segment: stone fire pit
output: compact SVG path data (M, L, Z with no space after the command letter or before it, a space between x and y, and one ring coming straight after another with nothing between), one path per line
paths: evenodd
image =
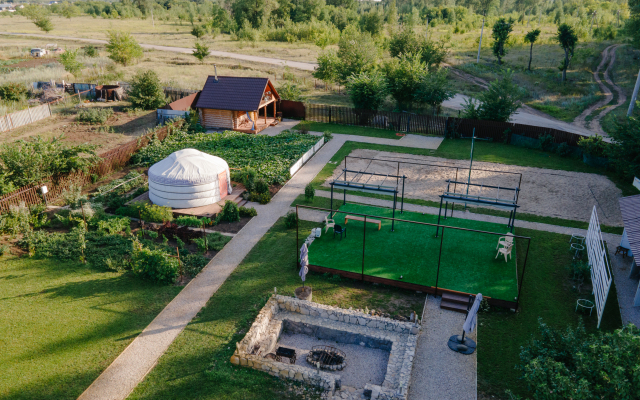
M415 323L398 321L387 318L373 316L359 312L319 304L279 295L273 295L259 314L246 336L239 342L230 362L234 364L257 369L282 378L290 379L321 387L332 393L342 386L341 374L348 370L350 362L358 360L346 357L340 346L361 348L368 351L387 352L386 374L380 385L362 382L365 396L372 399L395 400L407 400L408 391L419 326ZM290 335L302 334L315 339L320 346L312 346L305 360L313 367L290 363L288 359L275 360L273 356L279 346L278 342L283 331ZM358 357L359 352L352 352L349 357ZM317 365L318 360L328 361Z

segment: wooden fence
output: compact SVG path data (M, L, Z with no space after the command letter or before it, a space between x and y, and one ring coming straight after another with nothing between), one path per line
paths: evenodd
M48 192L46 196L47 201L54 201L60 198L61 194L72 185L78 185L82 186L92 181L91 175L104 176L123 167L128 163L135 152L149 144L154 135L160 140L164 140L172 130L183 122L179 121L160 128L141 137L128 142L118 147L108 151L100 155L101 161L86 172L79 171L62 176L54 177L52 176L44 179L38 183L23 187L13 192L0 197L0 212L7 211L10 206L19 204L23 202L27 205L43 204L44 200L40 192L41 186L47 186Z
M549 134L553 136L555 144L566 143L571 146L576 146L582 135L550 128L512 123L426 115L407 113L361 110L345 107L314 104L305 104L298 102L298 105L290 104L282 108L284 118L294 118L299 117L300 109L304 109L304 119L317 122L342 124L394 130L401 132L442 136L456 132L464 136L470 137L475 129L476 137L511 143L514 134L537 140L540 136Z
M52 115L48 104L43 104L35 107L32 107L9 114L0 117L0 132L6 132L19 127L47 118Z

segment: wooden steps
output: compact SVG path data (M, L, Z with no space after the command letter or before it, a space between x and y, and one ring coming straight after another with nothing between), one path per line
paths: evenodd
M469 302L469 296L461 294L444 292L442 296L441 304L440 308L462 313L466 313ZM472 296L474 300L476 296Z

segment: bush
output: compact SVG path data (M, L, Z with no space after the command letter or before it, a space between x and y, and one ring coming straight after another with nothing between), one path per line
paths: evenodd
M571 155L572 151L572 150L569 145L565 142L563 142L558 145L556 149L556 153L561 157L567 157Z
M353 75L349 77L346 85L351 101L356 109L378 110L388 95L387 87L387 83L384 76L379 72L364 72L357 75Z
M305 100L301 90L296 83L285 82L277 89L278 93L283 100L296 101L300 102Z
M309 201L311 201L314 199L315 195L315 189L311 183L310 183L306 185L305 190L305 199Z
M284 222L286 228L291 229L297 226L298 220L296 213L294 211L290 211L286 214Z
M185 274L190 275L188 276L194 277L206 266L209 260L203 256L199 254L190 254L183 257L181 255L181 261L182 261Z
M90 108L82 109L77 113L76 121L91 124L105 124L107 121L114 113L112 108L99 108Z
M2 256L9 251L9 246L7 245L0 245L0 256Z
M209 47L204 44L198 42L195 43L195 48L192 53L200 62L203 62L204 58L206 58L210 53Z
M205 238L197 238L192 240L198 247L199 251L205 252L210 249L216 251L221 251L224 246L231 240L231 237L225 236L218 232L214 232L207 235L205 241Z
M130 205L118 208L114 214L126 216L133 218L138 218L141 216L144 221L149 222L158 222L156 223L173 221L173 216L171 208L142 202L136 202Z
M593 157L604 157L606 153L607 145L603 140L602 137L596 134L596 135L588 137L581 137L577 145L582 149L582 151L586 154Z
M130 64L135 60L143 56L143 49L133 37L132 35L126 32L108 31L107 35L109 39L106 49L109 53L109 58L116 62L126 66Z
M66 71L77 77L83 68L84 64L77 59L78 54L78 50L69 50L67 49L60 55L59 60L64 67Z
M22 83L7 83L0 85L0 99L7 101L15 102L23 100L27 97L28 89L26 85Z
M234 222L239 221L240 218L239 213L238 206L235 202L231 201L226 201L222 210L217 217L218 222L219 221Z
M238 172L234 171L234 180L235 180L243 184L248 192L252 192L255 191L255 184L257 173L253 168L247 167Z
M245 207L241 206L243 207L239 207L239 216L242 217L254 217L258 215L257 211L252 207L249 208Z
M203 223L204 222L197 217L193 216L181 216L177 218L176 218L174 222L178 225L181 226L198 227L202 227Z
M522 373L522 377L534 399L556 400L567 399L628 399L637 398L637 394L640 390L640 381L636 380L637 368L640 363L640 344L638 328L630 324L614 332L600 332L588 335L582 322L575 328L570 327L563 331L550 328L539 319L539 333L526 345L521 348L520 359L523 364L516 366Z
M327 131L323 133L323 137L325 141L325 143L331 140L333 137L332 133Z
M260 193L255 192L250 194L249 201L256 202L257 202L264 205L265 204L269 203L271 199L270 192Z
M84 48L84 52L87 57L95 58L96 57L99 55L99 51L98 50L95 46L91 45L89 45Z
M608 25L604 27L599 27L595 28L593 34L597 39L604 40L613 40L616 38L617 34L616 30L614 29L612 25Z
M482 92L479 96L479 103L466 99L464 107L464 114L465 118L474 119L489 120L505 122L509 120L510 116L520 107L522 98L524 94L522 89L512 80L512 71L507 71L502 77L491 82L488 89Z
M258 194L267 193L269 190L269 186L265 179L263 178L259 178L255 183L255 192L260 193Z
M155 71L151 70L142 71L135 75L131 82L131 87L128 93L128 98L134 108L139 108L145 110L150 110L159 108L167 104L167 100L159 78Z
M539 137L540 144L543 151L551 151L553 148L554 143L554 139L553 135L549 134L547 134Z
M25 202L18 205L11 205L7 213L0 214L0 233L13 235L24 234L31 232L33 227L40 227L46 224L47 220L46 214L40 216L39 213L43 210L35 207L31 209L25 205Z
M71 184L68 188L64 189L61 195L62 200L63 198L64 205L68 205L74 207L79 207L81 201L87 201L87 196L82 194L82 187L79 185Z
M133 251L131 257L131 270L134 276L155 282L169 284L174 283L178 276L179 270L178 260L170 257L167 253L159 250L152 250L144 247L138 242L134 240L133 247Z
M610 133L610 137L613 139L613 143L609 146L609 155L613 161L613 166L619 175L627 179L631 180L635 177L640 177L640 160L637 155L640 154L640 119L634 118L627 118L621 123L616 123L614 131Z

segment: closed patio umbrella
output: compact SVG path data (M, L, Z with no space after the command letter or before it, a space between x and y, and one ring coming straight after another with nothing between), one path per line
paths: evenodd
M300 250L300 263L301 267L300 269L299 276L301 277L303 284L303 288L306 277L307 272L308 274L308 266L309 262L308 257L308 249L306 243L304 243Z
M449 338L448 345L451 350L467 355L474 353L477 344L472 340L468 338L465 338L465 333L470 333L475 330L477 323L477 315L482 299L482 294L478 293L476 296L472 306L467 311L467 315L463 327L463 335L454 335ZM470 295L469 304L471 303L471 297Z

